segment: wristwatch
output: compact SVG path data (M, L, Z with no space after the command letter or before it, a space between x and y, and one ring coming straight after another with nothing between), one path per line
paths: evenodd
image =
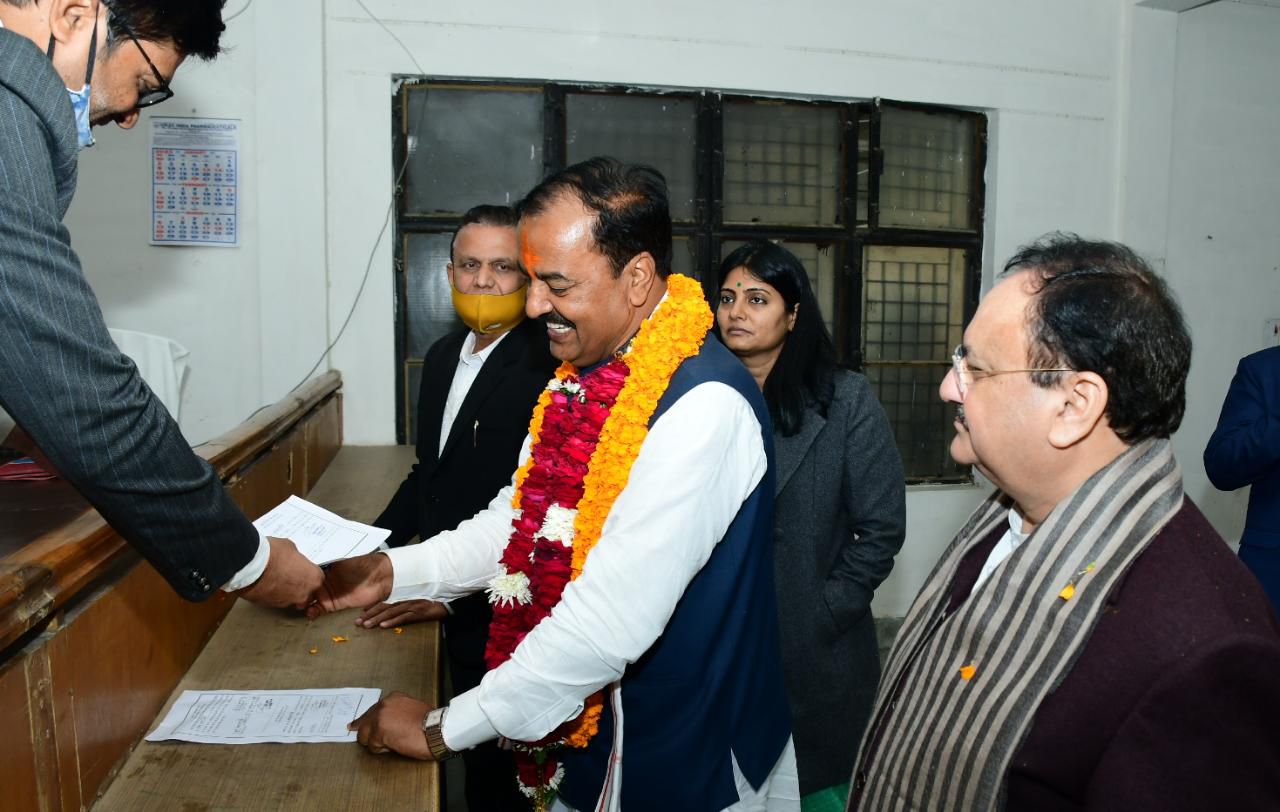
M425 717L423 723L423 730L428 748L434 760L440 763L459 754L455 751L451 750L445 742L442 733L442 727L448 707L433 708Z

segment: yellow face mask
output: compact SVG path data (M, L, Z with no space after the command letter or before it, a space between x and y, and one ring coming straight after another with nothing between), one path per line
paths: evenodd
M459 317L472 330L481 334L489 334L505 332L520 323L525 315L527 285L523 285L509 294L464 294L451 286L452 303Z

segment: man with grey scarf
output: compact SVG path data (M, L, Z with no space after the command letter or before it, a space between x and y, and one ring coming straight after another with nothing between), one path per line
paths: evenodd
M1128 247L1055 233L1023 249L1006 264L1004 277L980 304L939 393L958 408L951 454L959 463L973 465L997 487L956 536L916 597L885 667L872 720L862 742L851 786L849 809L1276 809L1280 798L1280 628L1261 588L1187 497L1169 439L1182 420L1192 344L1180 311L1163 281Z

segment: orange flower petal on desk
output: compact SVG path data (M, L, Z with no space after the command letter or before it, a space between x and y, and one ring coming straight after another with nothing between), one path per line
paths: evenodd
M331 638L334 643L344 643L348 641L347 637L341 636L332 636Z
M976 673L976 668L973 664L963 666L959 669L961 678L966 681L968 681L972 679Z
M404 630L402 627L394 627L394 629L393 630L395 634L402 634Z
M313 647L308 650L309 654L313 655L317 654L319 650L318 647Z

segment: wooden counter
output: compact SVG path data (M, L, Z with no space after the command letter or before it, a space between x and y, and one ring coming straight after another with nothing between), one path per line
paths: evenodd
M77 812L93 803L235 601L221 592L198 604L184 601L64 482L5 482L0 489L0 742L0 805L3 809ZM341 376L329 371L196 452L209 460L240 507L253 518L291 494L307 495L341 446Z
M138 744L94 810L98 812L167 812L171 810L346 810L386 812L439 809L439 766L391 755L373 756L355 743L222 745L145 741ZM437 702L439 632L437 623L407 625L399 635L390 630L364 630L354 626L355 609L311 622L291 611L265 609L242 601L236 604L150 726L154 727L183 690L232 690L367 687L401 691ZM414 460L410 447L343 448L308 498L346 517L368 522L377 516ZM332 636L347 637L346 642L334 643Z

